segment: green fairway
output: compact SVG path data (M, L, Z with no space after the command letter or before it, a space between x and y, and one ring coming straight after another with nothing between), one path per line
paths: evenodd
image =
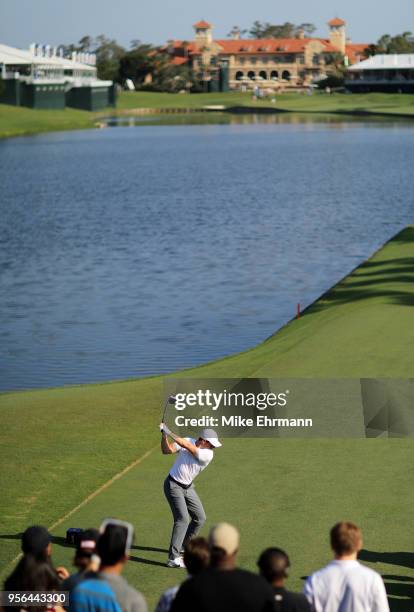
M137 528L136 545L126 576L146 595L152 606L162 589L177 582L178 574L164 567L170 527L170 513L162 494L162 482L172 459L158 453L162 376L140 380L5 394L0 396L1 423L1 565L3 578L19 548L18 534L31 523L38 522L52 526L81 503L81 507L52 529L56 540L54 560L69 563L73 551L60 542L68 526L96 526L107 514L131 520ZM410 561L410 542L407 536L414 500L410 474L413 447L412 440L227 440L211 466L199 478L198 489L207 509L208 525L217 520L232 520L242 531L240 564L253 569L259 551L268 544L286 547L293 561L291 588L301 588L301 578L328 560L327 530L337 520L344 518L358 522L365 533L364 559L384 574L394 610L410 610L407 596ZM371 258L271 338L251 350L183 373L189 376L206 377L414 377L414 226L402 231ZM83 504L85 499L134 461L130 470Z
M298 113L377 113L393 116L402 115L410 117L414 115L414 94L334 94L330 95L316 92L311 96L295 93L277 94L274 104L269 99L253 101L251 94L235 92L202 94L173 94L153 92L128 92L122 91L118 98L117 108L95 113L67 108L63 110L37 110L0 104L0 138L32 134L51 131L92 128L102 123L104 117L111 115L125 115L143 112L147 108L152 114L170 110L182 111L202 109L206 106L243 107L262 109L267 107Z

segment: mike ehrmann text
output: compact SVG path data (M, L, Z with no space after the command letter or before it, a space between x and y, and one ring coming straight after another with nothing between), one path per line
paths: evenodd
M175 417L175 423L176 427L198 427L202 428L209 427L263 427L313 427L313 420L310 418L273 418L262 414L252 418L242 417L238 415L222 416L220 418L206 415L196 418L185 417L182 415Z

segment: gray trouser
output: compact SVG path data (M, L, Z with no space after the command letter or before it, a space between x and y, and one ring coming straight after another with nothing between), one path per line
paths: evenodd
M196 535L206 521L205 511L193 485L185 489L167 477L164 483L164 492L172 511L174 522L169 550L169 558L173 559L177 557L181 554L183 547L187 544L190 539Z

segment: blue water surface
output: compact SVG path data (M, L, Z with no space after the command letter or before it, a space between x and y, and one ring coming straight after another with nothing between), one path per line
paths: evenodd
M349 121L286 123L274 122L227 125L145 125L101 130L58 133L0 141L0 389L7 390L109 380L167 372L201 363L251 347L268 336L295 315L297 303L306 306L414 219L414 130L411 124Z

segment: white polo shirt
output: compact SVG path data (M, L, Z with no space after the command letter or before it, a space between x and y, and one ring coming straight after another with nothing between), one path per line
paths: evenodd
M378 573L355 560L334 560L325 567L308 577L304 587L304 593L316 612L373 612L390 612L384 584L382 578Z
M190 485L199 473L206 468L213 458L214 454L213 450L205 448L198 449L197 458L193 455L188 450L181 447L175 443L175 448L179 451L175 462L169 473L171 477L178 482L185 485ZM195 445L196 439L190 438L184 438Z

